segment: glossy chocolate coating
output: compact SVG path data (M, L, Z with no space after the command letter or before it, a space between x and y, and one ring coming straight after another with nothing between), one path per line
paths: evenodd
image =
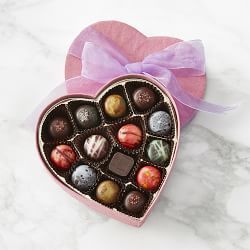
M125 100L124 100L122 96L115 94L114 94L107 97L104 103L104 107L105 113L109 116L113 118L116 118L121 117L125 115L127 109Z
M116 152L112 158L109 164L109 165L108 169L112 172L118 175L123 177L127 176L133 167L134 163L134 162L133 158L122 153L118 152Z
M156 111L150 115L148 123L150 131L151 131L159 135L165 135L170 131L171 127L171 118L169 114L167 112L163 111Z
M109 143L107 139L101 135L91 135L85 140L84 145L84 151L88 157L94 160L99 160L103 158L107 155L109 148Z
M159 186L161 182L161 173L159 169L153 166L145 166L141 168L137 174L137 177L136 177L138 185L144 189L146 190L155 191Z
M124 200L124 206L128 212L137 213L143 210L146 200L145 195L138 191L130 191L126 196Z
M132 149L136 148L141 145L142 139L142 133L141 129L137 126L133 124L126 124L120 128L118 132L118 136L117 136L119 141L124 147Z
M96 181L96 171L92 168L87 165L79 165L74 171L71 177L71 179L75 187L81 191L86 191L90 189L91 187L95 185Z
M49 132L51 136L55 139L62 139L68 137L72 132L72 127L70 123L66 118L62 117L55 117L50 123L49 128Z
M53 149L51 153L50 158L54 166L58 168L59 169L65 170L70 168L75 161L76 159L76 155L73 149L68 145L58 145Z
M82 128L88 129L96 126L100 123L100 118L97 110L94 106L88 105L83 105L79 107L78 107L75 113L75 115L78 125Z
M119 186L116 182L109 180L105 180L99 184L96 190L96 196L98 200L105 204L110 204L115 203L118 199L120 191L120 187Z
M156 100L156 96L154 92L150 89L146 87L143 87L136 89L133 94L132 97L135 105L139 110L144 111L150 108L155 104Z
M158 164L162 164L168 160L170 155L170 148L169 144L165 141L158 139L154 139L156 140L152 140L147 146L146 152L148 157L151 162Z

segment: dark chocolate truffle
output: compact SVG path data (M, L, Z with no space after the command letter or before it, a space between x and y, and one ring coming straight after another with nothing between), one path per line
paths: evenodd
M118 199L120 191L120 187L119 186L116 182L109 180L105 180L99 184L96 190L96 195L97 199L105 204L110 204L115 203Z
M142 133L141 129L137 126L133 124L126 124L120 128L118 132L118 136L117 136L119 141L124 147L132 149L136 148L141 145L142 139Z
M96 182L96 171L92 168L87 165L79 165L74 171L71 177L71 179L75 187L81 191L86 191L90 189Z
M72 133L72 128L70 123L66 118L60 117L55 117L51 122L49 126L49 131L51 136L55 139L60 139L64 138L68 136Z
M140 110L144 111L150 108L155 104L156 100L156 96L154 92L150 89L146 87L142 87L137 89L136 89L132 95L135 106Z
M124 206L128 212L137 213L141 211L144 207L146 200L145 196L140 192L138 191L130 191L126 196L124 202Z
M73 149L68 145L58 145L53 149L51 153L50 158L54 166L60 169L61 169L65 170L70 168L75 161L76 159L76 155Z
M88 157L94 160L99 160L103 158L107 155L109 148L109 144L107 139L101 135L91 135L85 140L84 147L84 151Z
M75 113L76 120L80 127L86 129L97 126L99 124L100 120L100 118L97 110L94 106L88 105L83 105L79 107L78 107Z
M123 97L119 95L115 94L108 96L105 100L104 105L104 109L106 114L113 118L116 118L124 116L126 112L126 103Z
M124 177L128 175L134 164L134 162L133 158L122 153L118 152L116 152L112 158L109 164L109 165L108 169L112 172L120 176L122 176Z
M153 113L152 113L149 118L149 129L153 132L159 135L163 135L168 133L170 131L171 127L171 118L169 114L167 112L163 111L157 111Z
M154 139L156 140L153 140L148 144L146 152L148 157L151 162L158 164L162 164L166 162L169 158L170 154L170 148L169 144L165 141L158 139Z

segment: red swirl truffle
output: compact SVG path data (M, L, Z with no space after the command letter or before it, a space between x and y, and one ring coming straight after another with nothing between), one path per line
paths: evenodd
M75 161L76 159L76 154L72 148L68 145L58 145L53 149L51 153L50 158L54 166L58 168L59 169L66 170L70 168Z
M156 190L159 186L161 182L161 173L159 169L155 167L151 166L143 166L145 167L141 168L137 174L137 182L139 186L146 190L152 191Z
M133 149L137 147L141 144L142 140L142 133L141 129L137 126L133 124L128 124L121 127L118 132L118 136L117 136L119 141L124 147L128 148Z

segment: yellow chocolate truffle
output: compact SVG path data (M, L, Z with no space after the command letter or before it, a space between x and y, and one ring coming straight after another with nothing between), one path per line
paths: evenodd
M116 118L124 116L126 112L126 103L122 96L115 94L108 96L105 101L104 104L105 113L111 117Z
M120 190L120 188L118 184L113 181L109 180L105 180L99 184L96 191L96 195L97 199L105 204L111 204L117 201L119 196Z

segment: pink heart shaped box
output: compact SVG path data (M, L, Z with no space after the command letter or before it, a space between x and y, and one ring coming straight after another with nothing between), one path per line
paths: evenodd
M129 60L131 62L141 61L147 55L165 48L182 40L177 38L167 37L147 37L134 28L124 23L116 21L102 21L89 26L111 40L123 53ZM203 98L206 86L206 77L205 76L193 77L177 77L178 80L183 89L195 97L199 98ZM81 67L82 67L80 59L68 53L65 66L65 79L69 79L81 75ZM190 108L175 100L177 108L179 112L180 122L181 128L192 120L197 112L193 109ZM103 86L96 84L93 87L93 83L87 79L81 81L87 91L83 94L90 95L95 95ZM82 34L86 31L84 29L75 39L70 47L78 47L82 51L85 41Z
M129 75L124 77L119 77L113 80L95 92L95 94L77 95L77 97L81 97L87 99L93 99L98 98L99 95L111 86L125 79L141 79L147 81L152 84L159 88L166 97L173 113L171 114L175 117L174 128L174 136L172 140L173 144L172 152L170 160L168 165L165 171L165 175L159 188L153 195L151 200L143 216L139 218L126 214L115 209L110 208L103 205L94 200L91 199L73 187L68 184L60 178L58 176L49 165L48 161L42 151L43 146L41 146L41 133L42 127L41 125L46 113L48 113L50 108L55 104L59 102L63 99L73 97L71 96L65 96L55 101L47 107L41 115L38 123L37 130L37 145L40 155L41 159L44 163L45 167L48 171L61 186L64 190L80 201L92 208L109 216L122 222L135 226L141 226L151 211L161 192L165 185L171 171L176 155L178 147L180 130L180 122L177 108L173 99L167 90L162 87L162 85L155 80L141 75ZM75 81L75 79L72 79L68 81ZM75 97L75 95L72 96Z

